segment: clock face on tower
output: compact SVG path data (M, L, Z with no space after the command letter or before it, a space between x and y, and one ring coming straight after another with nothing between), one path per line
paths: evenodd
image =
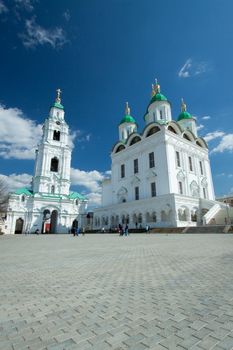
M58 121L55 123L58 125L62 124Z

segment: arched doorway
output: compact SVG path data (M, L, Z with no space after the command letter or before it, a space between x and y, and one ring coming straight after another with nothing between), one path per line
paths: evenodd
M50 232L51 233L57 233L57 228L58 214L57 210L53 210L51 214Z
M24 221L22 218L20 218L16 220L15 230L15 234L22 234Z
M46 209L45 209L43 213L42 229L42 231L40 232L45 233L49 233L50 231L50 225L51 227L50 220L50 210Z

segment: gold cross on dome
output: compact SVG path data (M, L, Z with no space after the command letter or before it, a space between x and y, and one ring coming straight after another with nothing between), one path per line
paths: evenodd
M61 92L62 92L60 88L59 87L56 91L57 93L56 102L60 103L61 101Z

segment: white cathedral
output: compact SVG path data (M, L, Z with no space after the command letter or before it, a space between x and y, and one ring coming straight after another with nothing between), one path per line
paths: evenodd
M10 234L28 232L34 232L37 230L41 233L68 233L72 227L80 227L84 225L86 213L87 201L82 195L76 192L70 192L70 178L71 148L69 144L69 129L64 117L64 108L61 102L60 89L58 89L55 102L50 109L48 118L44 121L42 139L36 151L36 155L34 173L31 189L21 188L10 195L7 213L5 232Z
M116 228L119 224L124 225L128 224L129 228L143 227L147 224L153 227L172 227L193 226L218 223L222 223L218 215L223 209L220 203L215 201L215 197L207 145L204 139L198 136L195 118L186 110L186 105L182 99L181 112L176 121L172 119L171 104L161 92L157 81L152 87L152 97L144 116L145 126L142 132L138 133L136 120L131 115L128 104L126 104L125 114L119 125L119 141L112 147L111 158L112 162L111 169L111 178L103 180L102 189L102 205L94 211L94 228Z

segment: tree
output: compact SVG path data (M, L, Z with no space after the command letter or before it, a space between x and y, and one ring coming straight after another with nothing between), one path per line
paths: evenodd
M8 184L4 177L2 176L0 176L0 213L5 213L6 211L9 197L9 193Z

